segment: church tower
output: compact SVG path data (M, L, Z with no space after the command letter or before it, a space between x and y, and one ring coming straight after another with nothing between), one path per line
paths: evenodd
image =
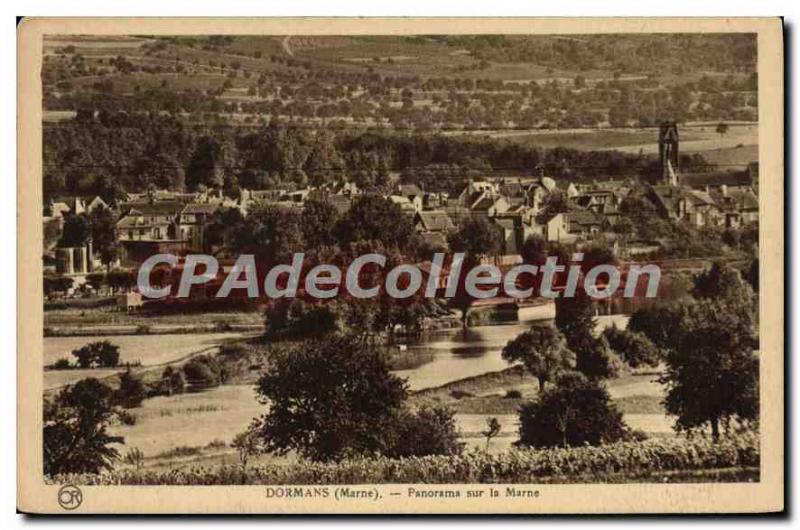
M678 164L679 158L679 140L677 126L677 122L662 122L660 126L659 135L659 154L662 184L677 185L677 174L679 170Z

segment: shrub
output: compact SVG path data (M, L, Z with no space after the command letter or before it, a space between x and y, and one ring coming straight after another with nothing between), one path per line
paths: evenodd
M656 367L660 361L660 351L647 336L642 333L625 330L621 330L614 325L604 330L603 334L611 348L620 355L623 361L633 368L644 365Z
M138 419L136 415L129 412L125 410L120 410L117 412L117 416L121 424L129 426L132 426L136 424Z
M72 351L72 355L76 358L78 366L82 368L105 367L114 367L118 366L120 357L119 347L106 340L88 343L82 347Z
M123 463L133 466L137 469L141 469L144 464L144 456L142 452L139 448L133 447L126 452L122 459Z
M521 391L515 389L511 389L506 391L504 398L509 399L521 399L522 395Z
M129 369L120 376L120 386L115 393L115 402L119 405L125 408L134 408L141 405L147 395L147 391L140 377L134 376Z
M171 366L167 366L162 374L160 389L162 393L167 395L180 394L185 391L186 383L183 374L180 370L177 370Z
M554 388L546 390L537 402L525 404L520 409L520 436L519 445L537 447L599 445L623 439L628 429L622 419L622 415L611 401L607 390L597 382L589 379L578 373L570 373L561 377Z
M54 364L53 362L52 368L58 370L70 369L72 366L68 358L59 358Z
M393 423L395 435L391 448L386 451L386 455L392 457L402 457L432 455L460 454L463 449L463 444L458 441L458 433L452 411L443 406L431 407L423 407L414 412L403 411Z
M190 391L200 391L217 386L224 382L225 376L224 369L214 357L207 355L202 355L193 358L184 365L183 370Z

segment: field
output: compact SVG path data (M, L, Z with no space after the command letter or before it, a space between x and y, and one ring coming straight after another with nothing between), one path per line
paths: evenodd
M120 348L120 363L141 363L141 365L150 367L173 362L199 351L212 351L223 341L241 338L242 333L208 333L202 334L168 335L126 335L120 336L50 337L44 338L44 363L50 364L61 358L68 358L72 361L71 351L91 342L102 340L108 340ZM72 383L87 377L103 377L111 375L119 370L94 369L90 370L46 370L44 374L44 388L48 390Z
M258 402L252 385L224 385L206 392L156 397L145 401L141 407L129 410L136 418L135 425L115 425L112 432L125 438L121 453L135 447L144 453L147 467L184 466L187 462L204 464L230 462L236 458L233 450L227 446L237 434L246 429L252 419L266 412L266 407ZM483 448L486 442L481 433L489 416L496 416L502 425L500 436L492 441L490 451L494 453L508 449L517 438L517 409L523 400L533 398L537 393L535 380L519 367L512 367L505 370L450 383L441 387L414 392L410 395L409 406L444 404L454 410L457 424L464 442L470 447ZM673 437L672 420L664 415L659 405L663 390L652 374L627 375L608 382L609 392L624 412L624 418L631 428L642 430L655 437ZM164 457L183 447L185 458L167 462ZM505 398L506 390L519 390L524 399L513 399ZM268 461L274 457L264 455L263 460Z
M582 150L616 150L633 153L658 154L658 128L630 128L623 129L528 130L518 130L459 132L444 133L454 135L468 134L475 137L502 138L512 142L544 148L565 147ZM716 133L716 125L702 124L689 124L681 128L681 153L700 153L711 162L723 167L733 166L744 167L750 162L758 160L758 130L756 125L748 124L730 124L728 132L724 134Z

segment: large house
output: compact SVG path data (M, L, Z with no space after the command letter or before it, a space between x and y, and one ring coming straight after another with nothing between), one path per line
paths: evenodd
M180 214L185 207L184 203L177 201L146 201L124 203L120 205L121 216L116 225L117 238L120 243L122 264L130 266L143 262L149 256L159 253L178 253L186 250L186 243L180 231Z

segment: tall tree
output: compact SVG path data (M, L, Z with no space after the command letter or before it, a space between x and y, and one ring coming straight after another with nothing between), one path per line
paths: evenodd
M116 227L117 217L112 209L100 207L93 210L89 215L89 220L93 251L99 255L101 262L105 264L109 270L113 262L117 260L118 250L116 232Z
M98 473L103 470L111 469L119 454L112 444L125 443L122 437L108 435L107 428L113 415L112 401L113 389L94 378L88 378L64 389L54 399L45 400L43 419L44 461L44 474L50 476L66 473Z
M323 246L330 246L335 244L334 228L338 219L338 211L330 203L317 200L307 200L304 204L301 220L304 244L309 250Z
M544 391L545 384L553 380L560 374L575 367L575 356L567 347L563 336L552 325L535 325L529 330L519 335L505 346L502 352L502 358L510 363L521 362L530 373L538 380L540 393Z
M267 451L282 453L294 450L313 460L334 460L349 455L378 453L388 448L385 435L406 397L405 382L390 373L385 356L352 337L340 336L317 342L306 342L295 348L273 350L269 366L258 382L257 392L263 401L269 404L269 410L262 418L259 433Z
M672 341L673 346L666 355L667 370L660 380L668 387L664 403L668 412L677 416L676 428L683 430L709 425L714 441L720 438L720 426L735 418L744 421L756 420L758 416L759 402L758 380L759 360L755 350L758 344L753 320L747 311L731 311L729 306L710 300L701 300L687 305L681 314Z

